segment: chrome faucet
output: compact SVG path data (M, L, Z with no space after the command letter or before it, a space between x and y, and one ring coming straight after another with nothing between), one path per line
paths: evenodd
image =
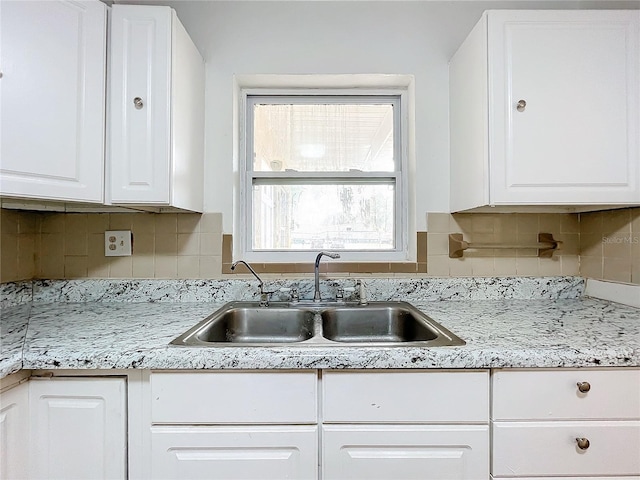
M231 270L234 271L237 265L241 263L246 266L251 273L255 276L259 283L260 293L260 301L259 305L263 307L267 307L269 303L269 295L274 292L264 292L264 283L262 280L248 263L243 260L238 260L231 265Z
M315 279L315 288L313 302L320 302L321 298L319 282L319 266L320 260L322 256L327 256L334 259L340 258L340 255L337 253L322 251L317 256L315 262L315 267L314 271Z

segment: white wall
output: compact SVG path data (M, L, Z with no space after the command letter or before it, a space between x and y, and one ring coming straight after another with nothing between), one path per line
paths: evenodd
M186 1L164 2L174 7L206 61L206 121L205 212L223 212L224 233L232 233L233 209L233 113L232 102L234 74L338 74L361 73L411 74L415 76L416 178L416 228L426 230L425 212L447 212L449 203L448 61L486 8L585 8L595 6L594 2L526 2L515 0L510 2L462 1L445 2L291 1L287 2L249 1Z

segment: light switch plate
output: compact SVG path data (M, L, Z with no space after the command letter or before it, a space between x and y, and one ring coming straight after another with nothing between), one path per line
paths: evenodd
M105 256L109 257L112 256L132 256L132 231L105 231Z

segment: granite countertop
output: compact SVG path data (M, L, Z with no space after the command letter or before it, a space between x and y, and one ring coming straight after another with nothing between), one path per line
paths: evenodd
M432 301L409 298L410 302L467 342L466 346L425 348L409 347L287 346L259 347L182 347L168 345L171 340L216 310L225 302L144 303L87 302L83 303L31 303L2 309L0 378L21 369L247 369L438 368L565 367L640 366L640 309L586 297L577 298Z

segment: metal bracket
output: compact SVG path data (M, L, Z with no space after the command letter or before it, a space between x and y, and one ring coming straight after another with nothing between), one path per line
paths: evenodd
M552 234L548 233L538 233L538 243L532 244L497 244L475 243L464 241L462 233L449 234L449 258L462 258L465 250L470 249L538 249L538 257L543 258L551 258L556 251L561 249L562 242L554 239Z

